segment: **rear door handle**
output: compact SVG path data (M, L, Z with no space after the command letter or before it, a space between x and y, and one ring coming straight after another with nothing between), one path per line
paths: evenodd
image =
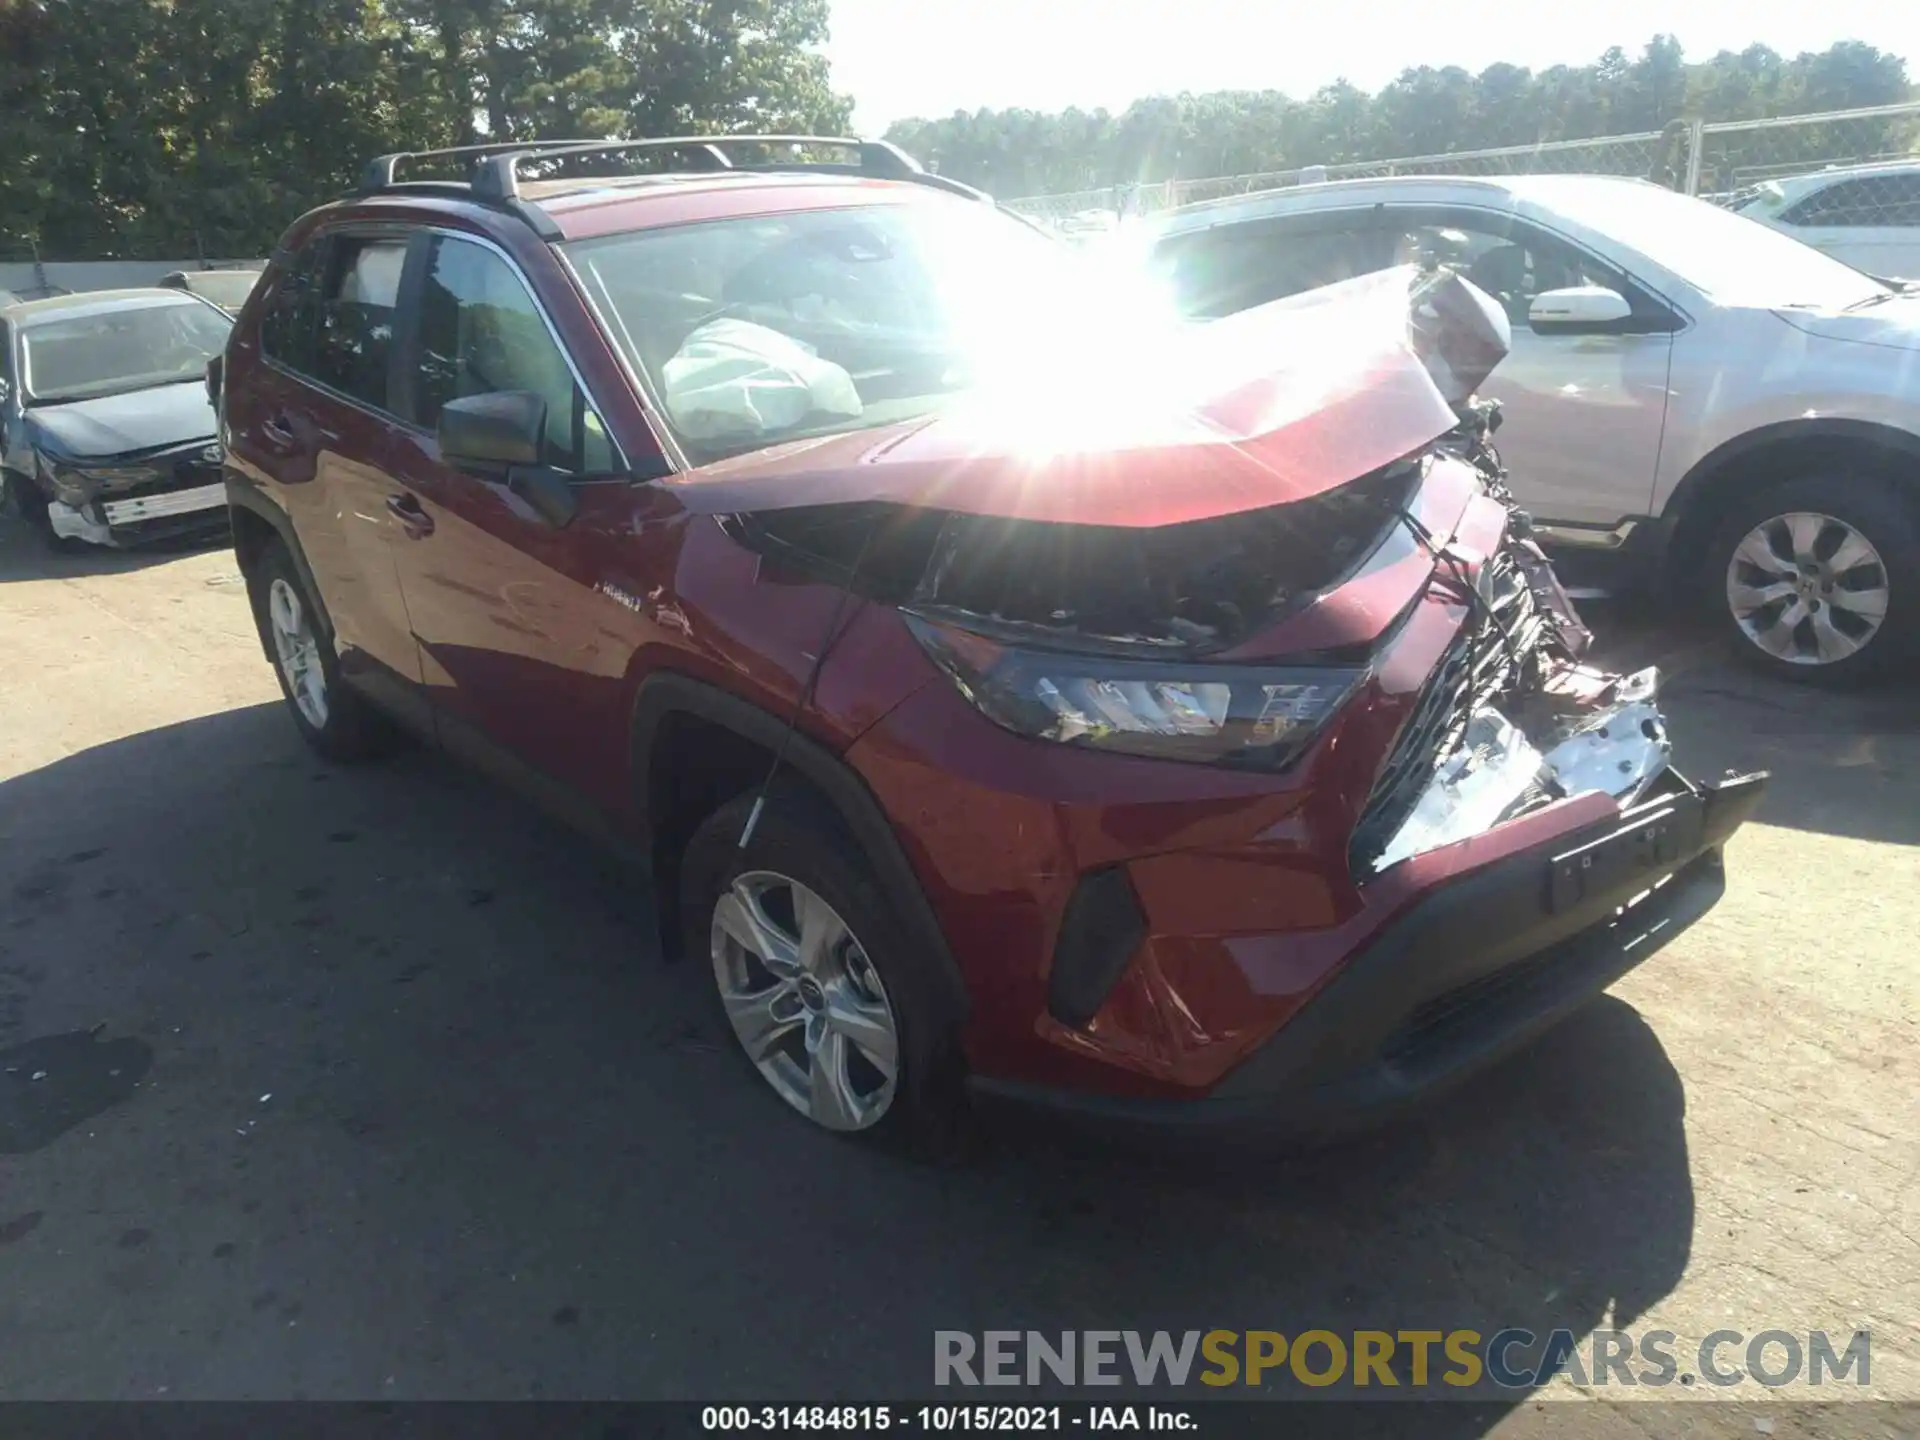
M282 414L268 418L261 423L261 431L266 440L277 449L290 450L294 448L298 440L286 415Z
M404 493L391 496L385 502L387 510L399 521L409 538L420 539L434 532L434 521L412 494Z

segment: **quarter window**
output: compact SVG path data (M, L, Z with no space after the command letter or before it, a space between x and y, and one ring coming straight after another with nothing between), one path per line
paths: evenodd
M441 408L450 400L491 392L524 390L540 396L548 406L544 463L579 475L615 469L614 451L600 416L592 409L523 280L503 258L486 247L449 237L435 237L430 243L420 305L419 365L415 381L415 421L431 429L437 422Z

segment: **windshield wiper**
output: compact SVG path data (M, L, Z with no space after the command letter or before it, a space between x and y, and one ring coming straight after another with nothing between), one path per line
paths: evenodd
M1891 299L1903 298L1912 294L1910 290L1890 287L1877 294L1853 303L1844 308L1844 313L1851 313L1870 308Z

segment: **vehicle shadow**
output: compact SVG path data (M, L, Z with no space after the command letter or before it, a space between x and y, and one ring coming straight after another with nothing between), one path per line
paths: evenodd
M822 1136L788 1113L735 1053L700 964L661 964L638 880L510 798L417 751L368 769L330 769L305 754L279 707L267 704L132 736L0 784L0 1050L33 1056L125 1041L152 1051L139 1085L65 1100L51 1064L36 1105L85 1124L20 1126L0 1217L37 1216L8 1249L9 1287L36 1323L0 1328L0 1391L19 1398L117 1398L168 1383L175 1398L637 1398L858 1400L932 1396L935 1330L1475 1329L1628 1326L1674 1287L1686 1267L1695 1222L1680 1080L1653 1032L1631 1007L1607 998L1415 1123L1339 1150L1261 1163L1171 1164L1018 1132L996 1133L964 1163L914 1162ZM1426 1434L1479 1436L1524 1395L1423 1415Z
M57 550L10 512L0 510L0 583L47 580L128 573L183 555L231 547L231 538L223 532L174 538L133 549L116 549L81 543Z
M1662 694L1680 769L1700 779L1714 779L1726 771L1770 770L1773 778L1756 818L1759 823L1871 841L1920 846L1920 687L1909 682L1853 692L1835 692L1781 682L1738 664L1712 629L1691 619L1659 614L1645 605L1585 603L1581 610L1595 632L1599 658L1610 667L1629 669L1654 664L1663 672Z

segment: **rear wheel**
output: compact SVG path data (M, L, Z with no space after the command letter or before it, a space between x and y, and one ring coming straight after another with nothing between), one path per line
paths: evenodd
M341 685L332 633L285 546L276 539L263 549L248 573L248 588L261 638L297 727L310 745L327 758L342 761L359 760L382 749L390 733L383 719L357 693Z
M1863 476L1856 479L1798 479L1780 483L1735 504L1724 518L1712 551L1709 593L1722 627L1743 659L1779 677L1802 683L1842 686L1877 678L1920 647L1920 528L1900 496L1882 483Z

